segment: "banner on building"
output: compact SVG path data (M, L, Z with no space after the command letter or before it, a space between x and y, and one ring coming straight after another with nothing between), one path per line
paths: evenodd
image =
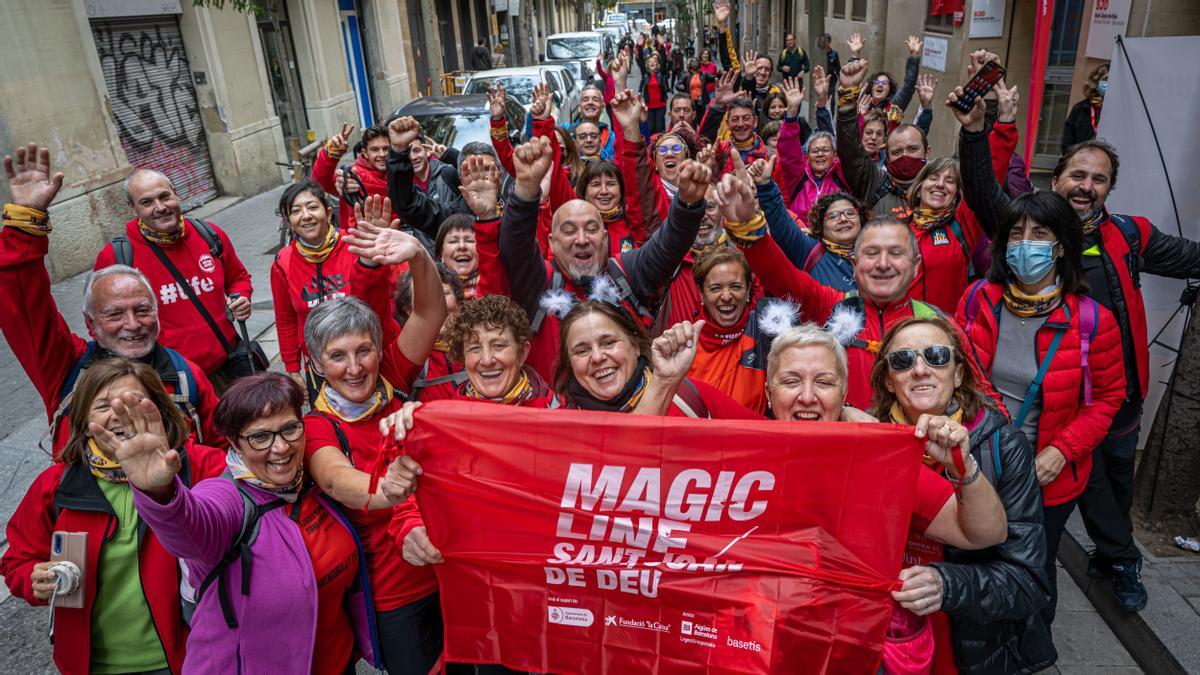
M528 409L484 403L436 402L421 407L406 447L425 469L417 496L428 534L447 561L438 567L448 662L500 663L522 671L569 673L690 672L726 673L805 672L873 672L877 669L910 520L921 447L908 430L890 425L723 421Z
M1023 159L1027 167L1032 166L1031 162L1038 135L1038 129L1042 107L1042 102L1049 51L1049 42L1054 13L1054 0L1036 0L1033 47L1029 88L1026 107L1027 115L1025 135L1026 144L1023 155Z
M949 46L948 38L926 35L923 37L923 52L921 65L926 68L941 72L945 72L946 66L946 62Z
M1125 37L1131 6L1131 0L1091 0L1092 12L1087 44L1087 57L1095 59L1108 59L1112 53L1116 36Z
M971 20L969 30L969 38L997 38L1003 36L1004 22L1006 4L1005 0L973 0L971 12Z

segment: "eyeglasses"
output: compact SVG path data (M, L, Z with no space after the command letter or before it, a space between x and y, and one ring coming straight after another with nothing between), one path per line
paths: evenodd
M858 216L858 211L854 208L847 208L840 211L827 211L824 218L825 221L832 222L837 220L843 217L848 220L852 219Z
M598 139L600 136L599 132L577 132L575 136L578 139L582 139L591 140Z
M929 366L937 368L944 368L950 364L954 351L953 347L945 345L929 345L919 350L913 349L901 349L888 353L885 358L890 370L894 372L903 372L913 368L916 364L918 356Z
M834 150L830 147L821 146L819 147L813 147L808 150L808 154L812 155L819 154L831 154Z
M886 86L890 85L890 81L885 78L881 78L874 81L873 84L878 85Z
M678 154L682 153L683 149L683 145L679 143L675 143L671 144L662 144L658 146L658 155L665 155L673 153Z
M239 435L239 437L247 442L253 450L266 450L273 446L276 436L282 437L286 442L292 442L298 440L304 433L304 423L298 420L284 426L277 430L273 431L266 430L246 435Z

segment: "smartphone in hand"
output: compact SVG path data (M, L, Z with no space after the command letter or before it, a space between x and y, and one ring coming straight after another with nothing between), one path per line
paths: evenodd
M1003 78L1006 72L1004 68L994 61L988 61L979 70L963 87L964 92L953 105L963 113L969 113L974 106L976 99L985 95Z

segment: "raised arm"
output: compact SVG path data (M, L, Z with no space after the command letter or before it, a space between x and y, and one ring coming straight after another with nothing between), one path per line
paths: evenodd
M923 43L918 37L909 35L906 42L910 55L906 60L904 81L892 97L891 102L902 110L906 109L914 93L920 67Z
M319 184L325 192L331 195L339 195L335 179L335 174L339 161L344 155L348 147L348 139L355 129L355 125L348 123L343 123L340 132L331 137L318 152L313 164L311 178Z
M500 220L498 205L498 194L500 186L500 176L492 163L482 156L471 156L462 162L460 193L476 218L475 226L478 273L477 292L480 297L491 294L509 295L510 291L506 273L500 261L498 244Z
M552 166L550 143L546 138L535 138L514 150L515 183L502 215L499 236L499 255L511 286L513 299L532 317L538 313L540 298L546 287L546 263L539 250L536 234L541 181Z
M778 186L770 177L769 172L764 175L754 175L758 201L764 215L770 235L794 267L803 269L810 253L820 242L815 238L805 233L789 214Z
M618 93L611 107L615 123L622 129L622 136L618 144L616 162L621 173L625 187L625 215L635 247L643 245L647 238L647 231L656 231L661 224L657 222L646 223L644 214L657 212L654 205L656 197L655 175L650 166L640 126L640 118L646 107L640 97L628 89Z
M975 215L983 232L990 237L994 237L999 228L1001 213L1010 200L997 181L991 158L987 131L984 122L985 105L982 99L976 99L975 105L969 113L963 113L951 104L963 93L961 87L957 87L948 100L947 104L962 126L959 138L959 156L963 181L963 192L965 203Z
M713 4L713 11L717 26L718 34L718 55L723 71L740 72L742 65L739 60L736 48L736 42L727 22L731 12L731 8L728 0L716 0Z
M493 90L487 93L491 115L489 123L489 132L491 143L504 170L511 175L513 173L512 156L513 151L507 128L507 120L505 113L506 92L503 84L498 84Z
M678 191L669 211L666 222L650 238L644 246L622 254L620 259L634 291L645 306L654 305L693 244L704 214L704 198L711 175L709 168L693 160L686 160L680 165Z
M842 67L838 86L836 146L843 174L852 193L865 202L887 177L884 171L879 169L866 153L862 146L858 122L859 116L857 105L862 83L869 65L867 61L860 59L848 63Z
M414 188L413 181L414 173L409 153L410 144L420 138L420 125L413 117L402 117L394 120L388 126L389 138L391 145L387 160L387 171L388 193L395 211L403 220L404 225L414 228L432 239L436 238L438 226L452 212L427 196L423 191Z

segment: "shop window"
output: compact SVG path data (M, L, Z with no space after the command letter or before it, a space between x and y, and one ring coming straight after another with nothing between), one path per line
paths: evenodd
M926 9L925 26L925 30L933 33L952 34L954 29L953 18L953 13L949 13L934 15L929 14L933 4L937 0L928 0ZM937 4L944 4L940 2Z
M852 0L849 20L861 22L866 22L867 4L867 0Z

